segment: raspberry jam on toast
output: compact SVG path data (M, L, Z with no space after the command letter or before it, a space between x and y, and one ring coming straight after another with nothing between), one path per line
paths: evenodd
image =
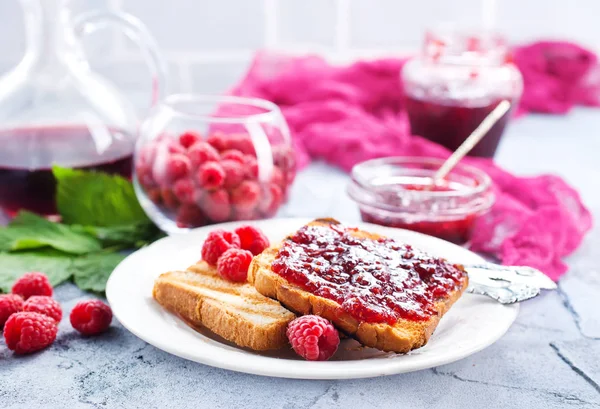
M467 274L460 265L450 263L443 259L431 256L408 245L399 243L392 239L357 235L356 230L337 224L306 225L284 241L271 265L272 271L309 293L337 302L345 312L362 322L395 324L399 319L414 321L426 321L439 313L435 303L462 287Z

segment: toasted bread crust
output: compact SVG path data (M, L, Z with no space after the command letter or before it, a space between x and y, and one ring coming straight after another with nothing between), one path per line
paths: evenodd
M426 321L414 321L399 319L394 326L384 323L376 323L360 322L343 310L339 304L334 301L312 294L291 283L271 270L271 264L275 260L281 244L266 249L263 253L254 257L249 269L248 279L262 295L278 300L284 306L300 315L313 314L321 316L331 321L338 329L355 338L364 345L382 350L403 353L421 347L427 343L442 316L446 313L455 301L459 299L468 284L468 280L466 276L460 288L453 292L445 299L434 304L439 314ZM339 223L332 219L320 219L310 223L312 225L319 225ZM373 238L377 239L381 236L359 230L355 232L357 236Z
M153 297L159 304L180 317L193 326L198 327L203 326L225 339L242 347L246 347L256 350L263 350L278 349L288 345L286 330L288 323L295 318L295 315L279 306L280 311L274 314L264 313L274 318L272 323L265 325L259 325L229 309L227 305L222 302L202 295L193 286L181 279L182 272L170 272L161 275L155 282L153 290ZM218 289L231 294L239 294L238 289L243 286L249 287L248 283L240 284L230 283L223 280L223 285L227 290ZM264 297L255 291L255 297L250 304L273 303L273 301ZM201 274L210 267L204 266L203 268L192 270L195 274Z

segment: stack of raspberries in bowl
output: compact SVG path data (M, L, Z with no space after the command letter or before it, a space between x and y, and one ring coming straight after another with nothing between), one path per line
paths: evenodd
M172 231L228 221L241 220L254 220L272 217L286 200L291 185L295 176L295 164L293 150L287 145L262 147L259 155L249 134L214 132L204 137L199 132L187 131L178 135L163 134L138 148L135 158L135 185L138 196L145 211L163 230Z

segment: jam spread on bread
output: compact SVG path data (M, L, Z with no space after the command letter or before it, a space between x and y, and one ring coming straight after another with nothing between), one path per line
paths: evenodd
M304 226L284 242L272 266L272 270L290 282L313 294L339 303L343 309L359 321L395 324L399 318L415 321L424 321L437 314L435 302L444 298L459 287L466 274L462 267L448 262L444 259L433 257L408 245L386 238L375 239L353 235L354 229L333 224L321 226Z

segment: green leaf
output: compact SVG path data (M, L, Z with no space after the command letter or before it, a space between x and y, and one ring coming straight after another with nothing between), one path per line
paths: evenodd
M138 202L131 182L122 177L103 173L68 169L55 166L52 171L57 181L57 207L64 223L104 227L149 222L148 218L142 209Z
M51 222L37 215L27 212L21 212L11 223L9 226L0 228L0 251L13 251L34 249L38 248L49 247L69 253L76 254L83 254L98 251L102 248L99 241L90 235L84 232L76 232L67 226Z
M106 283L114 268L126 257L119 253L101 252L77 258L73 261L72 269L75 283L80 289L89 291L100 292L104 292L106 287Z
M72 274L72 270L73 256L51 249L41 249L36 251L18 252L10 253L0 252L0 290L4 292L10 292L14 281L25 273L33 271L40 271L47 274L52 285L55 286L69 279Z
M80 231L89 234L98 239L102 243L103 247L117 246L123 248L140 248L162 237L163 233L152 223L137 223L132 224L108 227L83 226L75 225L71 227L76 231Z

